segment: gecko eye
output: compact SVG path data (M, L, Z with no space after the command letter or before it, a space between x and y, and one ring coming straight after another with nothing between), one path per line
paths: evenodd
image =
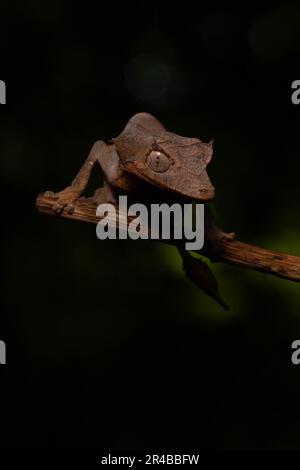
M167 171L171 164L170 160L166 155L159 151L154 150L152 151L151 151L147 158L146 162L147 164L153 171L158 172L163 172Z

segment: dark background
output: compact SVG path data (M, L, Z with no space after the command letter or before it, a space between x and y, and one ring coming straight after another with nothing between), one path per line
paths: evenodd
M144 1L135 5L98 2L94 4L30 0L23 2L1 3L1 77L7 84L7 104L0 107L1 226L2 278L0 338L7 343L7 366L0 366L1 419L0 449L137 449L172 448L181 449L300 448L300 366L291 365L291 341L300 338L299 286L295 283L224 265L213 266L230 311L226 312L185 279L176 249L144 241L98 241L93 226L40 215L35 208L35 196L46 189L61 190L70 183L95 140L116 137L134 112L147 111L157 116L169 130L206 141L215 138L214 157L207 171L218 192L213 206L219 226L228 231L235 231L241 240L300 256L299 237L300 108L291 104L291 81L299 79L300 9L296 2L249 3L219 7L211 2L183 2L177 6Z

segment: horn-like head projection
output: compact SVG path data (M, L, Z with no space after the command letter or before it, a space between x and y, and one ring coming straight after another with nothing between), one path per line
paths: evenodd
M204 143L197 139L182 137L166 131L162 125L153 117L145 113L141 113L136 115L130 120L122 133L114 141L122 166L126 171L163 189L173 191L183 196L188 197L200 202L208 202L214 198L215 192L206 171L206 167L213 156L212 143Z

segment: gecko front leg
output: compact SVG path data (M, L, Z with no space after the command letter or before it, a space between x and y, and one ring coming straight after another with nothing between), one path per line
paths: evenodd
M111 153L110 147L106 143L102 141L97 141L93 146L85 162L76 176L73 181L72 184L60 192L54 193L51 191L47 191L43 194L47 197L53 197L56 201L53 207L53 209L56 213L60 213L64 208L70 213L74 211L74 202L78 200L88 183L92 169L96 161L100 162L101 158L108 153Z

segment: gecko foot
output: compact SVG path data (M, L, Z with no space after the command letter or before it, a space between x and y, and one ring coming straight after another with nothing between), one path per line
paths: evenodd
M212 233L210 233L210 237L206 238L205 246L206 248L209 252L212 257L216 257L221 253L223 252L224 248L224 243L221 242L227 241L231 242L235 240L236 236L237 235L233 232L229 233L224 232L219 229L218 229Z
M230 241L234 241L236 237L236 233L234 232L226 233L224 231L221 237L223 240Z
M56 200L56 201L52 208L55 213L57 214L61 213L64 208L68 213L72 213L74 210L74 202L78 199L79 195L79 192L70 186L65 189L65 190L55 193L51 191L46 191L43 196L50 197Z

